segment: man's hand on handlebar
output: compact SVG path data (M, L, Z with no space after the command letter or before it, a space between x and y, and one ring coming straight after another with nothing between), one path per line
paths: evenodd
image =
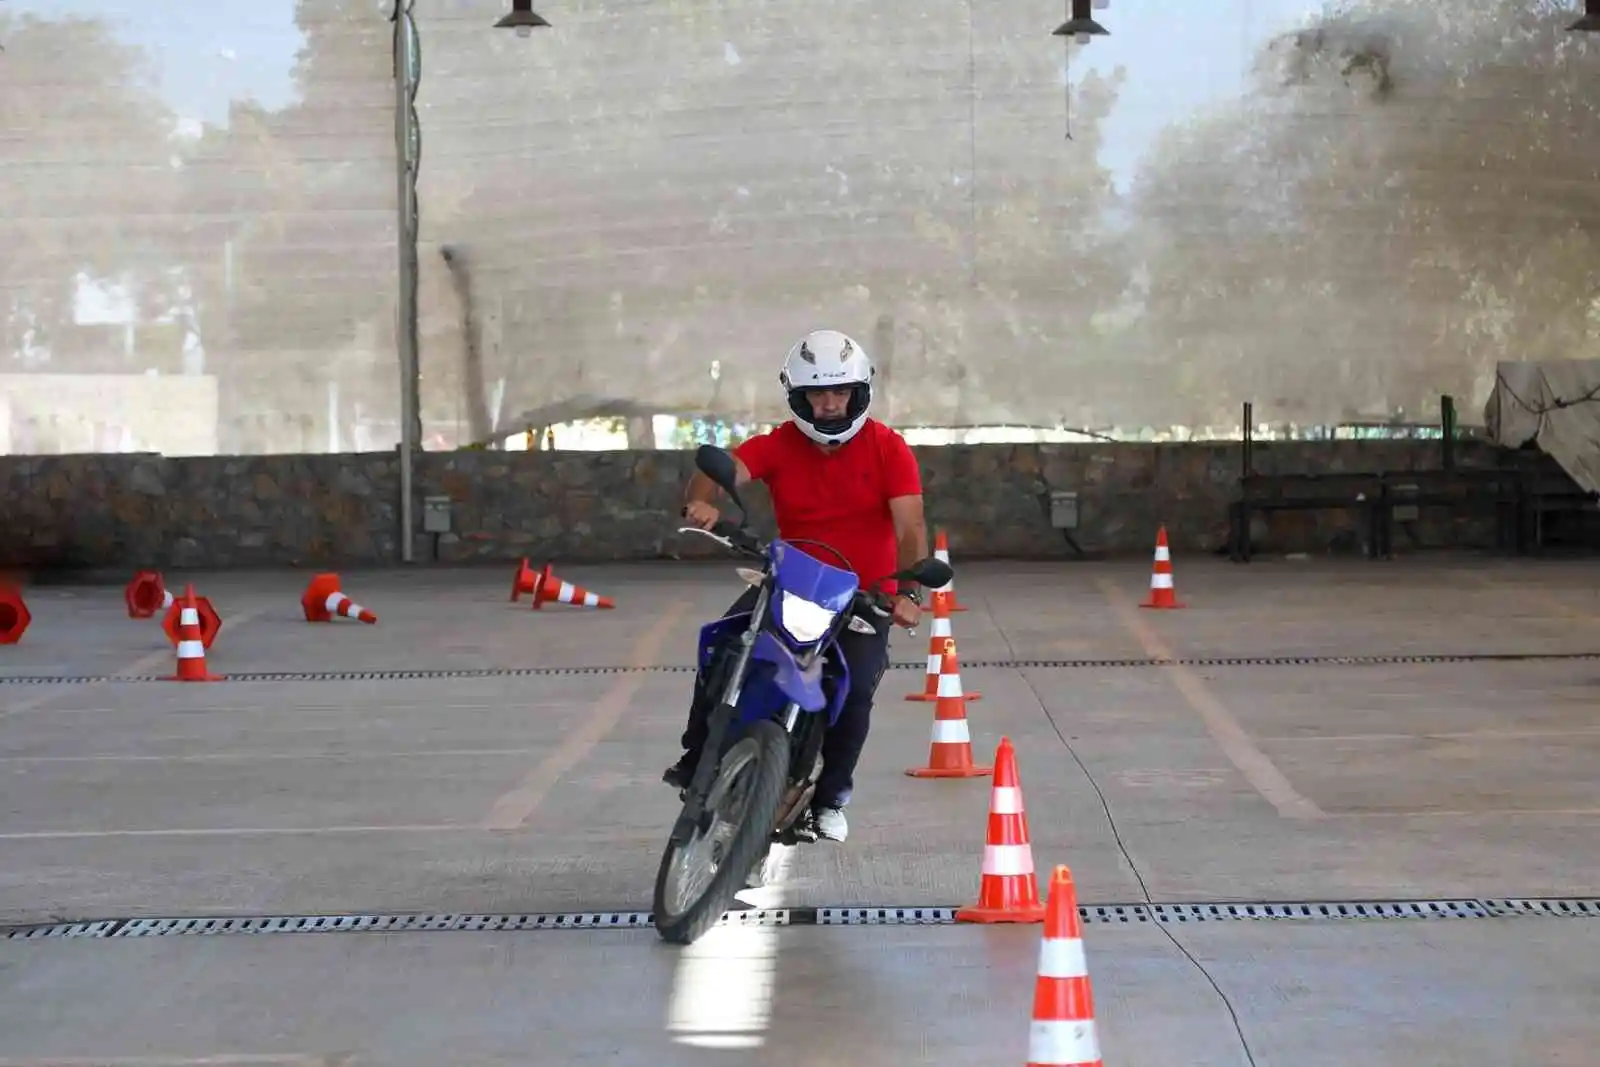
M691 501L683 508L683 516L692 524L702 529L709 530L720 520L720 514L719 509L707 502L699 501Z
M893 601L893 619L895 624L904 627L909 630L914 629L920 620L921 608L917 603L904 596L896 596Z

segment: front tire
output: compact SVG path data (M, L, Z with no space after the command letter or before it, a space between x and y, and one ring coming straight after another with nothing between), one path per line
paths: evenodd
M759 721L721 759L711 797L717 802L709 806L701 826L690 840L682 845L669 841L659 865L653 900L653 920L660 936L670 943L691 944L722 918L758 863L764 859L789 770L789 738L783 728L773 721Z

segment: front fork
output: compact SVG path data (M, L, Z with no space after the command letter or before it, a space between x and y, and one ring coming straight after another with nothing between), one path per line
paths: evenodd
M764 582L751 614L750 626L740 636L738 653L730 671L722 696L710 715L707 724L707 737L685 795L684 804L674 824L670 840L680 846L691 839L705 816L710 788L715 778L722 754L722 741L734 717L756 638L763 624L770 597L770 588Z

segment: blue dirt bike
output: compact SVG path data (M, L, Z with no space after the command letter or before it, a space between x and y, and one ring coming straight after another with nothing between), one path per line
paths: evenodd
M728 451L706 444L696 451L696 467L726 492L740 511L740 522L719 521L710 531L685 526L678 532L702 534L762 564L761 569L740 567L738 575L760 591L751 611L722 618L701 629L697 658L708 682L703 691L717 702L708 719L709 733L660 862L654 893L653 922L663 940L688 945L719 921L775 843L794 844L815 839L798 831L798 819L809 807L820 772L822 736L836 721L851 685L847 663L837 651L837 638L846 626L863 633L875 630L863 615L891 616L890 599L877 589L864 591L842 555L822 542L774 540L764 544L744 528L748 517L736 489L736 462ZM933 589L948 584L954 575L948 564L930 556L892 577ZM830 566L793 546L810 544L837 555L847 568Z

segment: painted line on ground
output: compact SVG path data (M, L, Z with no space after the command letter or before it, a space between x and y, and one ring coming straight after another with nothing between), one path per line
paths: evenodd
M1246 780L1286 819L1321 819L1325 814L1314 802L1299 792L1282 772L1254 742L1233 713L1189 667L1176 663L1171 650L1159 633L1142 617L1131 599L1109 579L1100 579L1098 583L1103 594L1123 628L1152 658L1170 663L1168 676L1191 710L1199 716L1216 745Z
M563 776L579 764L611 733L629 709L641 684L640 675L630 675L612 684L574 730L565 736L558 746L527 772L517 784L497 799L480 824L483 830L508 831L522 828ZM691 601L679 600L669 605L634 645L631 656L637 661L646 661L658 654L667 636L691 607Z

